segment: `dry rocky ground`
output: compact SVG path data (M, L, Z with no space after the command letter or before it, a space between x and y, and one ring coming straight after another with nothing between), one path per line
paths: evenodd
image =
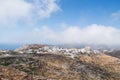
M60 55L47 53L48 54L26 54L29 56L10 56L0 57L0 80L120 80L120 59L115 57L109 56L105 54L81 54L74 58L70 58L70 57L64 55ZM16 54L20 54L18 53L14 53L14 55Z

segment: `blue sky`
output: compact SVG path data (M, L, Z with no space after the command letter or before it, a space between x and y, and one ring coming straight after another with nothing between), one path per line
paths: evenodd
M119 11L120 7L119 2L120 4L120 1L118 0L73 0L75 1L71 0L62 0L60 5L61 5L62 10L63 8L63 13L61 14L64 14L58 17L62 17L66 23L70 24L70 23L74 25L78 24L79 25L83 25L87 26L85 25L96 24L112 25L114 25L118 26L119 25L116 21L114 24L113 24L110 19L111 19L111 14L116 12ZM74 19L74 21L72 20L70 19ZM116 25L117 23L118 25Z
M60 44L83 44L104 45L120 45L120 17L120 0L0 0L0 43L13 44L22 44L31 43Z

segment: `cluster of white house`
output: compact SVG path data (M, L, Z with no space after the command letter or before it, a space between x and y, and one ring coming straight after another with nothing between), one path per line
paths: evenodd
M69 56L73 58L79 55L80 54L95 54L107 52L113 51L115 50L103 50L102 52L99 50L92 49L91 47L79 48L81 49L75 48L63 48L55 46L46 46L34 49L27 47L29 46L25 46L23 47L22 47L18 49L15 50L15 52L25 54L25 53L28 54L28 53L31 54L29 53L42 54L50 53L55 54L60 54ZM11 56L9 54L9 50L0 50L0 55L9 56Z
M88 54L95 53L93 54L101 53L97 50L94 50L89 47L81 48L82 49L72 48L62 48L54 46L44 46L44 47L36 49L32 49L22 50L17 51L17 52L22 53L34 53L38 54L43 53L41 54L49 53L56 54L60 54L67 55L73 58L78 55L81 54Z

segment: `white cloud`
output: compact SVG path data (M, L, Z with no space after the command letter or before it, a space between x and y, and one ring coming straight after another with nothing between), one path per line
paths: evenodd
M0 0L0 25L3 24L4 25L8 25L9 24L10 26L11 22L16 22L16 20L20 19L22 17L26 17L29 13L31 7L32 6L23 0Z
M106 26L102 25L92 24L92 25L82 28L78 26L69 26L62 31L61 32L57 32L53 30L52 30L45 26L39 29L37 28L34 29L32 33L28 34L30 35L29 38L31 41L36 42L33 40L37 40L37 42L46 41L51 43L64 44L85 44L100 45L109 45L107 46L116 45L120 45L120 30L110 26ZM32 37L33 35L34 37L34 38Z
M120 11L117 12L113 13L112 12L112 17L114 21L119 21L120 19Z
M60 10L59 6L57 5L56 0L33 0L33 2L27 2L30 0L26 1L28 0L0 0L0 26L5 26L3 25L12 26L11 24L17 24L18 21L22 19L22 20L26 20L30 19L32 20L38 18L36 19L46 18L50 17L50 16L52 13L57 11Z
M56 0L35 0L33 5L33 9L36 14L37 15L41 18L43 18L50 17L51 13L55 12L61 9L59 7L56 3L55 4Z

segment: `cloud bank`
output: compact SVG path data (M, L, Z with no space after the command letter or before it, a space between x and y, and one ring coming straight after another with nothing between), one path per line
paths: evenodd
M31 40L31 42L36 40L36 42L46 41L51 43L64 44L85 44L100 45L104 45L113 46L120 45L120 29L117 29L111 26L107 26L101 25L93 24L89 26L87 26L83 28L79 26L68 26L61 31L59 32L57 32L51 29L46 26L44 26L41 28L35 28L32 32L27 35L26 35L27 37L25 38ZM35 37L30 37L33 36ZM30 35L32 36L29 36Z

